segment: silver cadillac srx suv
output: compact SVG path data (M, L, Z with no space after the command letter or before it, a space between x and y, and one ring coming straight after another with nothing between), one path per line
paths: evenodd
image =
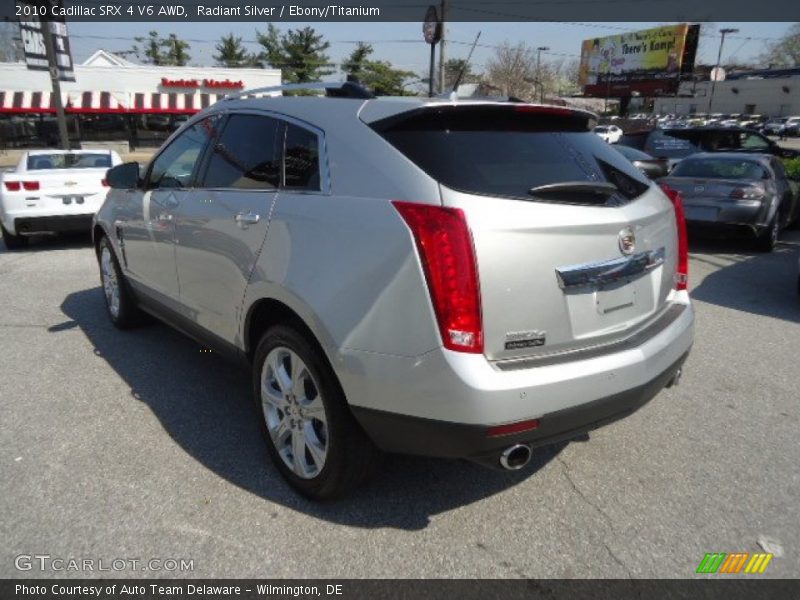
M143 311L169 323L212 348L247 360L252 366L252 386L269 453L283 476L301 493L318 499L339 495L361 482L375 469L381 451L467 459L511 470L527 464L533 447L567 439L632 413L677 379L693 341L693 311L687 290L687 244L680 195L651 183L593 132L593 114L559 107L505 102L427 98L375 98L351 83L323 85L326 95L260 97L255 91L221 101L193 117L164 144L144 170L129 162L107 172L111 189L92 229L110 318L121 329L137 324Z

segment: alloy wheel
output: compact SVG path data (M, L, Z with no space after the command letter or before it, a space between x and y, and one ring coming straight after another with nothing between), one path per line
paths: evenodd
M292 350L282 345L272 349L267 356L261 375L261 404L270 437L282 461L294 474L304 479L311 479L319 475L325 464L329 446L329 432L327 418L319 385L302 359Z

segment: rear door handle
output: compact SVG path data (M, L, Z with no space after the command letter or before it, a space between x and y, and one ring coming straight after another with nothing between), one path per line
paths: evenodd
M235 220L238 224L243 225L257 224L260 219L260 215L249 212L247 213L239 213L235 216Z

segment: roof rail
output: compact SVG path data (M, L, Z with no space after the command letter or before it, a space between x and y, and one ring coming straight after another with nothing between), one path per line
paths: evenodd
M367 99L376 97L371 92L358 83L350 81L344 82L316 82L278 85L243 90L232 94L226 95L222 100L232 100L244 97L288 91L319 90L324 90L327 96L345 98L356 98Z

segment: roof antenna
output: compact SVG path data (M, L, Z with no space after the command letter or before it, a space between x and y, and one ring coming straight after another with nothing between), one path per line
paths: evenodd
M462 67L457 77L451 92L450 97L451 100L455 101L458 97L457 92L459 87L466 72L469 67L470 60L482 32L479 31L473 43L467 58Z

